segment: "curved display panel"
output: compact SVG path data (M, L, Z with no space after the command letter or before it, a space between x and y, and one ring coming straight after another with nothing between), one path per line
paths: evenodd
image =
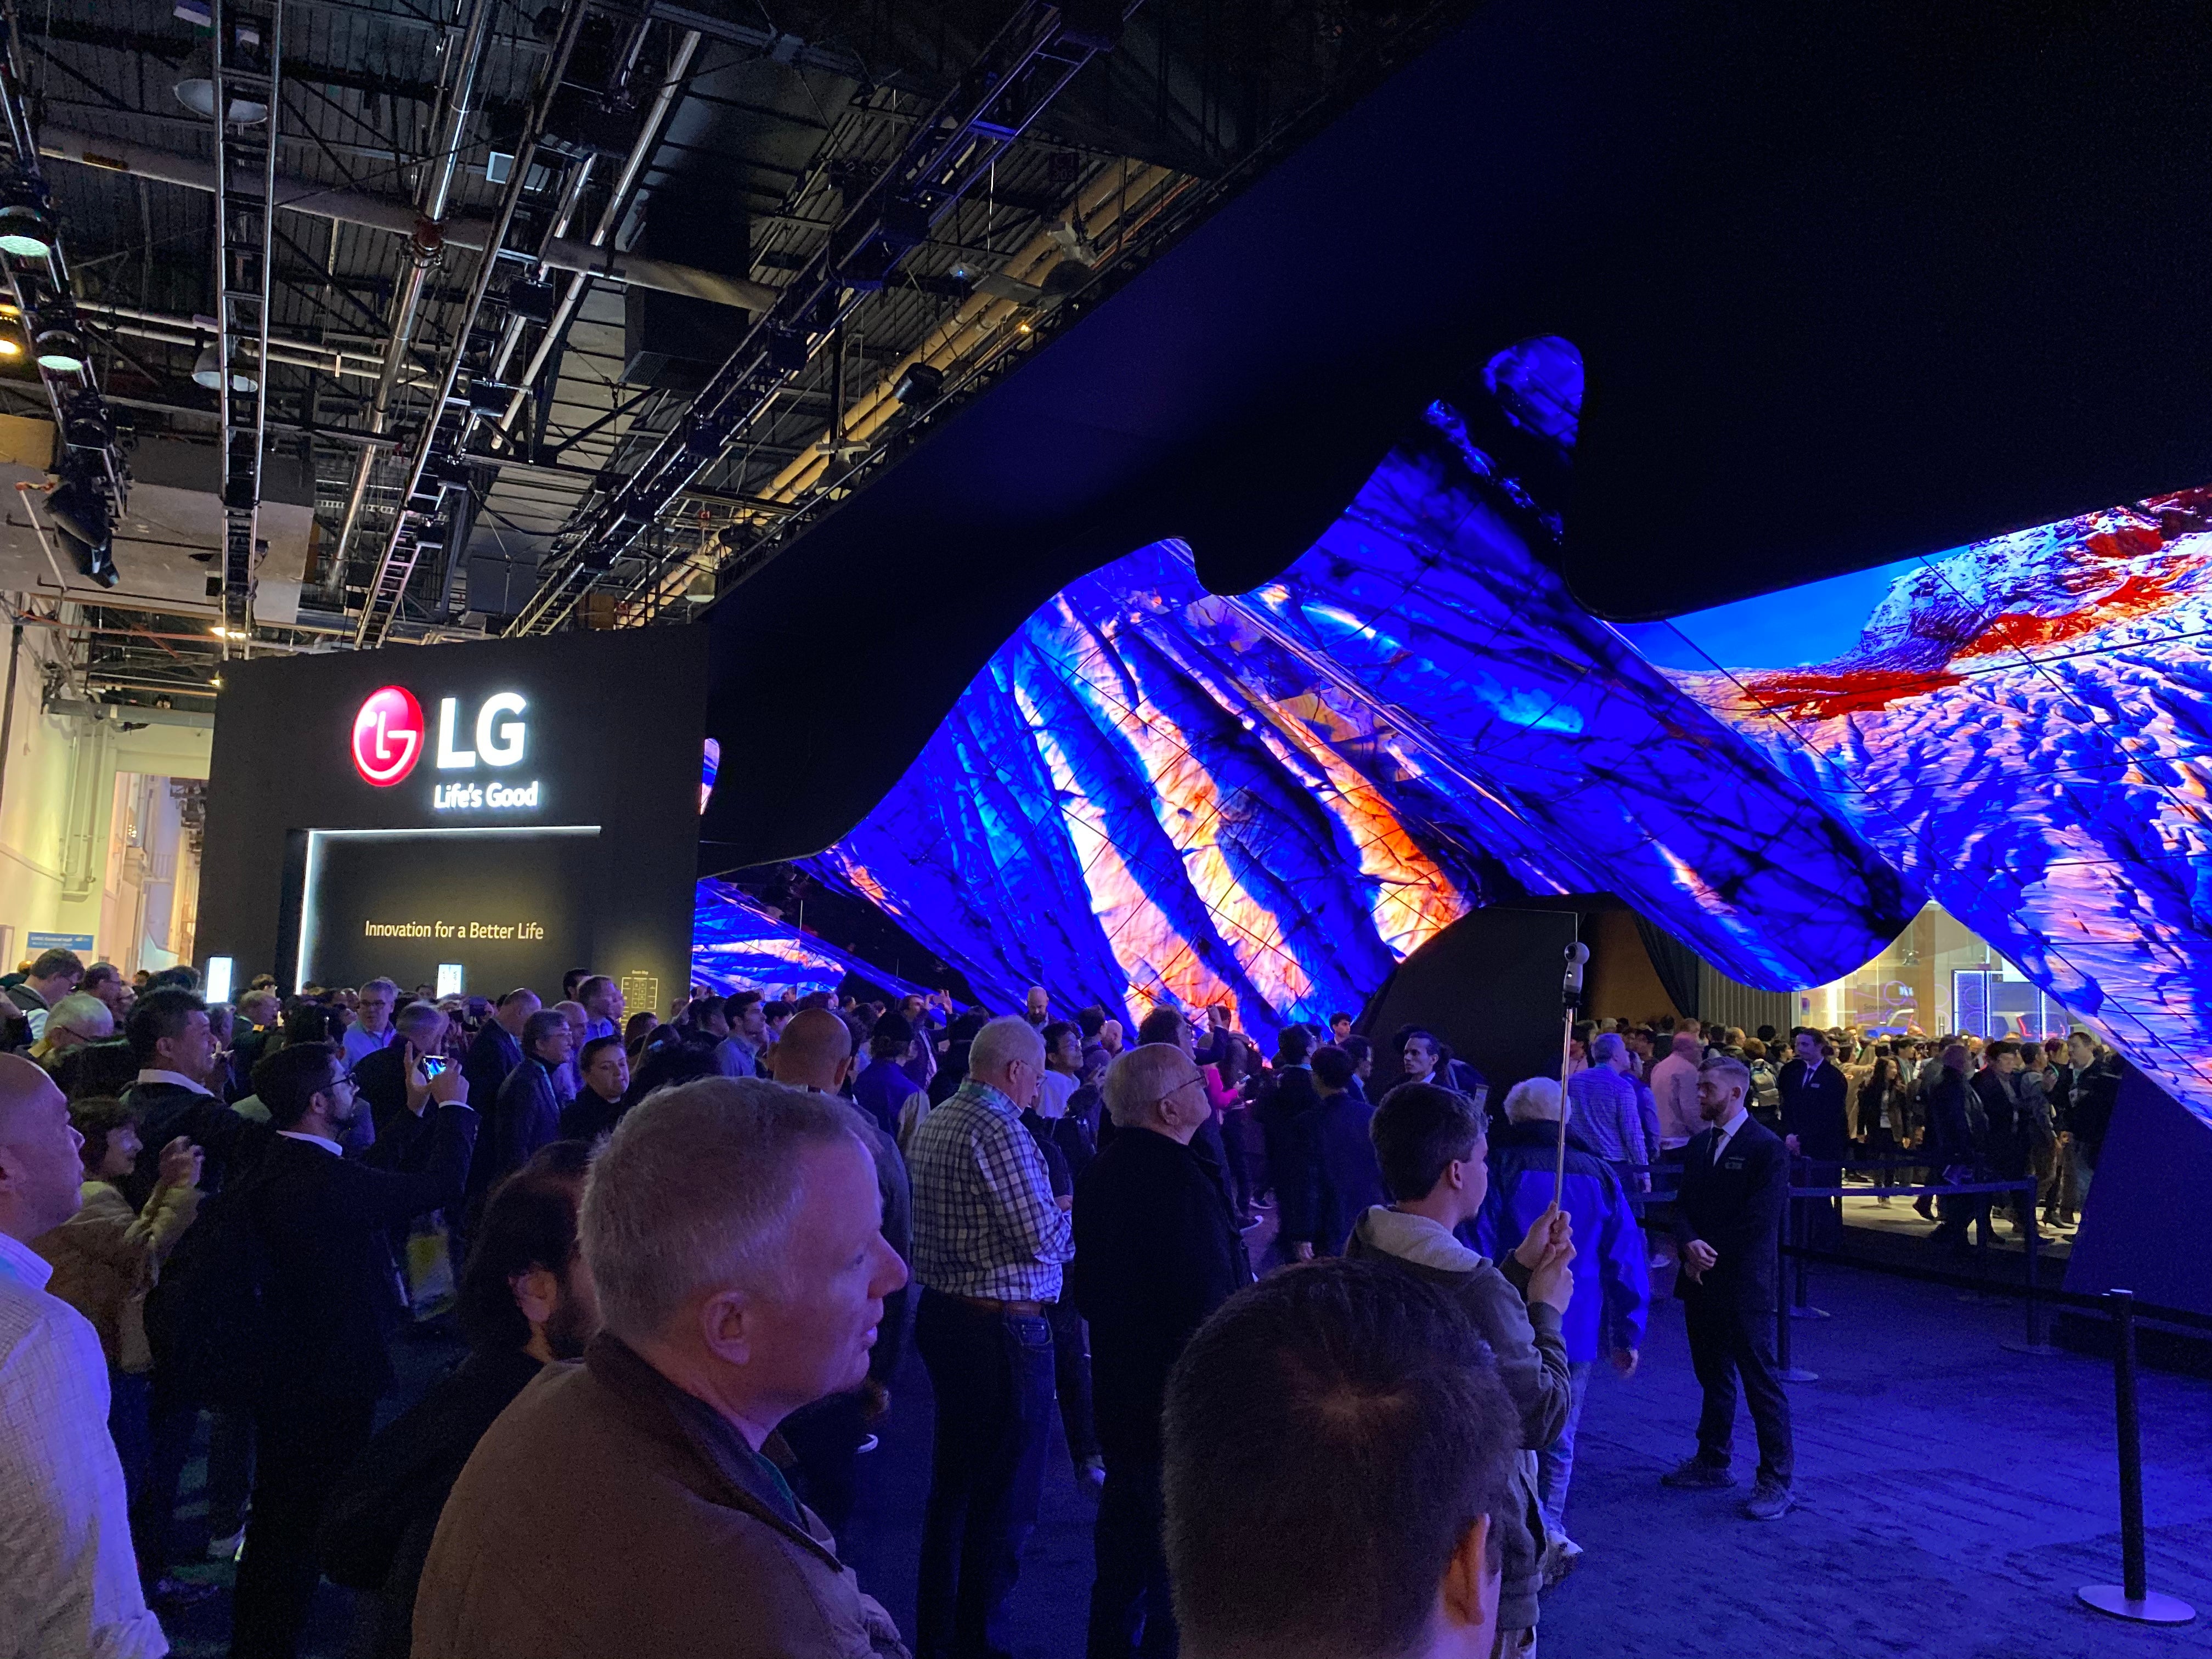
M1874 955L1917 908L1921 896L1820 805L1575 604L1532 549L1551 526L1439 404L1421 435L1391 453L1332 529L1277 580L1233 599L1206 592L1179 542L1145 547L1060 591L996 653L902 780L859 829L814 861L817 872L873 901L1002 1006L1040 982L1060 1006L1235 1004L1255 1034L1358 1008L1395 963L1474 905L1534 893L1612 890L1735 977L1774 989L1822 981Z
M2201 1117L2212 1121L2212 489L2140 502L1622 633L1679 687L1747 740L2080 1019L2089 1023Z

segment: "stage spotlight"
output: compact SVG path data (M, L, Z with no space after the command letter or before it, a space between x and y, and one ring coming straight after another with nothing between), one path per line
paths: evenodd
M21 343L9 336L0 335L0 358L14 358L21 356L23 349Z
M40 368L57 373L75 373L82 371L87 364L87 351L83 340L73 326L64 323L48 324L42 317L34 338L36 362Z
M120 575L113 562L112 514L106 495L77 467L66 467L46 501L46 511L59 538L83 574L102 587L117 586Z
M111 411L98 392L88 388L71 393L64 403L64 438L71 447L103 452L114 441L114 424Z
M917 362L908 368L895 385L892 397L903 406L916 410L927 408L942 396L945 380L944 371L927 363Z
M12 203L0 209L0 252L19 258L35 258L47 257L52 250L54 238L52 223L45 210L35 204Z

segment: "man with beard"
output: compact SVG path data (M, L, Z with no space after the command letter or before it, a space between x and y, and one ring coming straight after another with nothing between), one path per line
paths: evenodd
M233 1659L289 1658L296 1651L318 1576L314 1537L329 1490L369 1441L376 1401L394 1379L387 1346L402 1317L388 1239L389 1230L425 1212L459 1203L477 1127L463 1074L453 1069L410 1087L409 1109L419 1114L436 1107L436 1121L420 1172L404 1174L374 1166L380 1145L365 1160L343 1158L340 1141L362 1107L339 1052L329 1043L292 1044L260 1062L252 1079L276 1133L234 1195L257 1247L264 1350L254 1357L256 1465L245 1554L234 1600Z
M599 1325L596 1291L579 1249L577 1217L591 1153L588 1143L569 1139L548 1145L492 1192L459 1289L456 1317L471 1346L468 1357L417 1405L378 1434L333 1492L321 1531L319 1550L326 1570L337 1582L378 1595L361 1606L371 1634L359 1650L379 1659L407 1659L416 1588L446 1498L484 1431L545 1364L579 1358Z

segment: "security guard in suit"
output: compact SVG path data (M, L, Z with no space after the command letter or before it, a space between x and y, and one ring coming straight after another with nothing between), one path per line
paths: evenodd
M1749 1073L1741 1061L1718 1055L1704 1062L1698 1079L1700 1115L1708 1125L1686 1147L1676 1220L1682 1265L1675 1289L1684 1303L1693 1367L1704 1392L1698 1452L1663 1479L1676 1488L1718 1490L1736 1485L1729 1466L1739 1379L1756 1429L1759 1455L1755 1490L1742 1511L1752 1519L1777 1520L1792 1507L1792 1430L1788 1401L1775 1372L1773 1345L1778 1292L1779 1231L1789 1193L1789 1158L1782 1140L1748 1116Z

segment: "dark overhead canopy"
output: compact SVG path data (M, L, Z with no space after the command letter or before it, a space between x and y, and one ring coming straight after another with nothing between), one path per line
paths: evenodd
M724 791L707 826L738 862L809 851L845 832L888 786L987 656L1029 611L1079 572L1160 535L1188 538L1209 586L1229 592L1265 579L1310 544L1425 403L1513 339L1555 332L1580 347L1589 383L1560 564L1583 601L1618 619L1674 613L2212 478L2212 13L2144 0L2094 9L1977 0L1778 7L1524 1L1488 8L1312 141L718 605L715 727L728 740L771 715L778 744L824 762L807 791Z

